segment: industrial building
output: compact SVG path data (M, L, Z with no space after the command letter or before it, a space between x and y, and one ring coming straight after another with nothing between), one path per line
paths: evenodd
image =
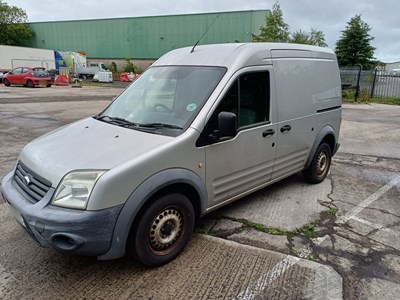
M32 47L66 51L82 51L86 53L88 59L109 63L113 61L120 65L125 57L131 59L137 65L147 65L172 49L194 45L207 29L211 25L208 31L198 44L241 42L252 42L260 33L260 27L265 25L265 19L270 10L256 10L254 11L245 11L163 16L139 17L71 21L33 22L28 24L35 33L35 37L28 46Z

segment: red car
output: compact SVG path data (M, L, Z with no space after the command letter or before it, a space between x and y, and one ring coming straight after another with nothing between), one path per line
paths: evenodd
M38 85L42 86L51 87L52 81L50 77L48 72L42 67L18 67L3 75L3 82L5 86L10 86L11 84L22 85L32 88Z

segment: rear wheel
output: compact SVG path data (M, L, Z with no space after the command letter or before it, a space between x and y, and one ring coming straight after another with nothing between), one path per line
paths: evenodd
M31 80L27 80L26 85L26 86L30 88L34 88L34 84Z
M3 79L3 84L6 86L10 86L10 83L8 79Z
M47 84L46 87L51 87L53 85L51 84Z
M306 180L311 183L319 183L323 181L327 175L329 171L331 163L331 159L332 155L330 146L326 143L321 143L317 149L309 167L303 171L303 175Z
M182 251L192 235L195 219L193 206L188 198L182 194L174 193L162 196L149 205L141 216L139 220L132 229L128 239L128 245L127 250L129 254L145 265L153 267L160 266L173 260Z

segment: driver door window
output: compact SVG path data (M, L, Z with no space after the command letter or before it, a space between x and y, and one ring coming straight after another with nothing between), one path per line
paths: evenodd
M277 137L276 130L277 124L270 123L270 79L268 71L243 73L233 82L210 119L197 143L198 146L205 146L206 154L206 183L210 201L213 201L212 205L238 197L247 191L264 185L270 181L276 155L276 147ZM237 134L229 139L223 138L219 140L215 134L218 130L218 116L219 112L231 112L237 116Z
M236 115L238 122L238 130L267 123L270 121L270 87L269 72L266 71L262 72L256 72L246 73L238 77L231 86L216 109L204 130L197 143L197 146L201 146L217 142L214 138L210 138L218 129L218 116L220 112L231 112Z

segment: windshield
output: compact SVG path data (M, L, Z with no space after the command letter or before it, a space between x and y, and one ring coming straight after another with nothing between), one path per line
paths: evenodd
M166 67L154 67L149 69L143 74L126 90L100 114L96 118L103 121L117 125L150 132L155 133L176 136L186 130L223 76L226 68L216 67L180 66L168 66Z
M101 63L100 66L102 70L108 70L106 66L104 65L106 64Z

